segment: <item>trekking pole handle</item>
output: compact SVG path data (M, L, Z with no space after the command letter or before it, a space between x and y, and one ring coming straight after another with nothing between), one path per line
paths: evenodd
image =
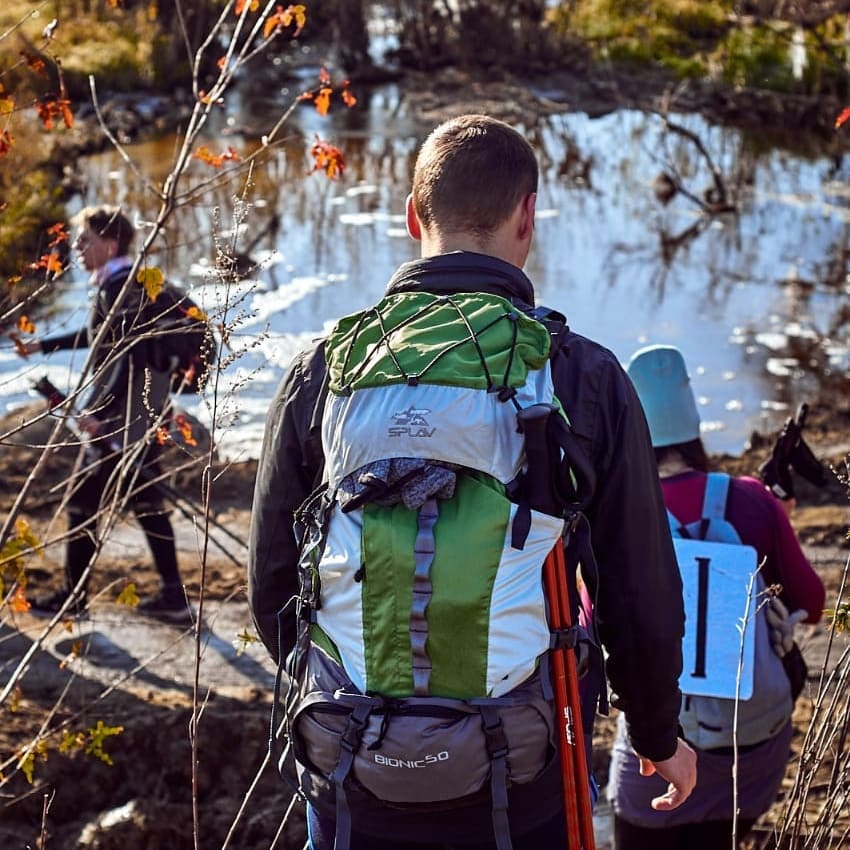
M517 420L520 432L524 435L526 462L526 471L524 484L526 499L530 507L553 516L560 516L561 510L553 488L551 461L547 433L547 427L550 416L558 410L554 404L538 403L517 411Z
M51 382L47 376L44 376L34 384L34 389L47 399L51 410L61 404L67 397Z

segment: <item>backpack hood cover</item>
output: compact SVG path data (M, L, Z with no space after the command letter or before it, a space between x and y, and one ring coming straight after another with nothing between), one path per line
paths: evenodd
M487 473L504 484L514 479L521 468L523 439L517 432L514 404L505 401L499 391L509 387L520 407L555 397L548 361L550 338L545 328L500 297L466 292L461 296L438 296L423 292L387 296L372 310L340 320L326 343L330 393L322 430L328 480L332 489L351 472L382 458L419 458L456 464ZM467 338L458 343L458 322L470 329Z

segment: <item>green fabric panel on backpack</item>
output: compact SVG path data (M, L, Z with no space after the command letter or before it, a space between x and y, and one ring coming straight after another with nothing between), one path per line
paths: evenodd
M406 509L403 505L385 506L367 504L363 510L362 551L365 574L362 584L362 601L367 689L388 696L407 696L413 692L412 655L409 632L414 568L414 547L417 534L417 512Z
M312 624L310 631L310 636L311 640L315 645L323 650L339 664L342 665L342 660L337 648L333 641L329 638L322 628L316 624Z
M459 476L457 490L453 499L439 502L440 516L435 527L436 553L431 572L433 595L427 614L429 626L428 653L433 666L429 690L435 696L465 698L486 696L486 683L489 621L492 590L502 556L510 513L510 504L503 494L503 489L493 478L468 476Z
M546 328L501 297L482 293L460 293L450 296L437 296L431 293L417 292L387 296L370 310L342 318L328 337L326 348L331 393L340 394L345 388L356 389L406 382L406 376L420 376L426 383L487 389L487 379L479 353L459 312L459 307L474 331L494 384L516 387L523 385L528 371L541 368L549 357L550 337ZM436 355L442 356L431 366ZM390 349L398 360L397 366ZM512 342L516 331L516 345Z
M497 482L484 476L460 476L455 497L439 502L440 515L435 528L436 552L431 570L433 595L427 610L429 629L427 650L433 666L429 689L434 696L468 698L486 695L488 623L492 589L502 555L511 506ZM362 593L367 688L389 696L409 696L413 690L410 620L417 513L400 506L384 507L371 504L364 507L363 542L366 570Z

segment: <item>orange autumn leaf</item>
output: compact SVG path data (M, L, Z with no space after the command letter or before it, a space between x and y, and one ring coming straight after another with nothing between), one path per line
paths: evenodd
M47 102L36 104L36 109L39 117L44 125L45 129L49 131L53 129L54 124L53 120L55 115L54 104L51 100Z
M0 115L8 115L14 111L15 106L15 102L13 98L9 96L0 96Z
M162 446L167 445L171 442L172 439L167 428L163 426L159 426L156 430L156 438L158 445Z
M5 156L14 144L14 137L7 131L3 129L0 129L0 157Z
M187 317L197 321L207 321L207 315L197 306L193 305L184 311Z
M330 100L333 89L329 87L322 87L316 95L314 101L317 112L322 116L327 115L330 107Z
M57 105L62 116L65 127L69 129L73 127L73 115L71 109L69 100L64 98L57 101Z
M312 146L310 152L314 160L314 166L310 173L323 170L329 179L336 179L342 176L345 167L342 153L339 148L316 136L316 141Z
M26 598L23 587L19 585L16 589L9 602L11 610L16 613L25 613L30 610L31 606Z
M22 333L33 334L36 330L35 324L25 315L21 315L17 321L17 327Z
M355 95L351 92L349 88L344 88L341 93L341 96L344 103L349 109L354 107L357 103L357 99Z
M46 270L49 274L58 275L63 271L63 267L61 259L57 253L51 252L52 253L42 255L37 262L30 264L29 268L35 271L42 270Z
M235 7L235 13L237 16L241 15L247 4L250 12L256 12L259 7L259 0L237 0Z
M66 225L62 222L58 222L48 228L46 233L52 238L49 243L49 247L54 248L69 240L69 236Z
M207 146L200 146L193 156L197 159L215 168L220 168L225 161L240 161L241 157L238 153L232 146L228 146L226 151L217 155L213 154Z
M839 114L835 120L834 128L837 129L839 128L850 119L850 107L845 107Z
M162 270L156 267L141 268L137 274L137 282L141 284L151 301L155 302L163 288L165 280Z
M227 55L221 57L217 60L216 65L219 70L224 70L227 64Z
M183 438L186 445L191 446L196 446L197 442L193 436L191 424L183 414L178 414L175 418L175 423Z
M294 17L296 24L296 30L293 34L293 37L297 37L306 24L306 7L302 4L298 4L294 5L290 5L286 10Z
M39 56L21 50L20 54L30 69L34 72L47 77L46 64Z
M274 33L291 25L294 19L296 24L296 28L292 36L294 38L298 37L306 22L306 11L304 5L290 5L285 9L281 6L277 6L275 12L266 20L263 30L263 36L267 39Z
M36 104L36 110L46 130L51 131L54 126L54 118L61 117L66 128L73 127L73 117L70 106L70 101L66 98L58 98L56 99L49 99Z

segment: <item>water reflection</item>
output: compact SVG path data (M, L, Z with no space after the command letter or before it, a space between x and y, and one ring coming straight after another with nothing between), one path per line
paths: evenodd
M666 134L659 116L624 110L598 119L576 112L547 118L525 128L542 161L536 242L526 270L536 283L540 300L566 313L574 330L598 339L625 361L638 346L657 341L679 345L691 367L710 450L740 451L753 427L776 427L799 400L812 400L822 377L847 372L847 315L848 198L842 164L826 157L808 159L780 151L758 150L739 132L710 126L695 116L674 116L710 150L710 161L687 139ZM299 111L283 145L269 150L249 179L207 186L176 212L157 258L170 275L200 289L207 309L228 307L227 321L234 321L232 361L222 376L222 390L233 394L225 409L232 431L219 440L227 453L255 455L269 398L292 354L340 316L376 301L397 264L416 256L416 246L404 235L403 208L416 149L428 127L419 127L396 89L389 87L362 99L360 108L321 118L308 108ZM141 223L154 217L159 203L146 185L111 152L88 159L85 202L106 201L137 211ZM252 127L268 126L272 103L242 103L243 109L220 118L226 141L245 152L261 145ZM307 176L311 163L306 153L315 133L345 147L346 177L335 184L318 175ZM130 147L130 153L152 180L163 180L177 144L172 138ZM738 213L706 218L695 200L714 184L713 164L733 192ZM7 403L26 400L28 371L4 349L0 361ZM256 264L246 281L226 289L215 275L217 258L242 252ZM670 169L695 197L680 192L664 204L652 188L659 172ZM64 311L81 310L84 287L67 289ZM192 163L197 180L208 178L206 165ZM68 364L53 358L50 369L67 371Z

